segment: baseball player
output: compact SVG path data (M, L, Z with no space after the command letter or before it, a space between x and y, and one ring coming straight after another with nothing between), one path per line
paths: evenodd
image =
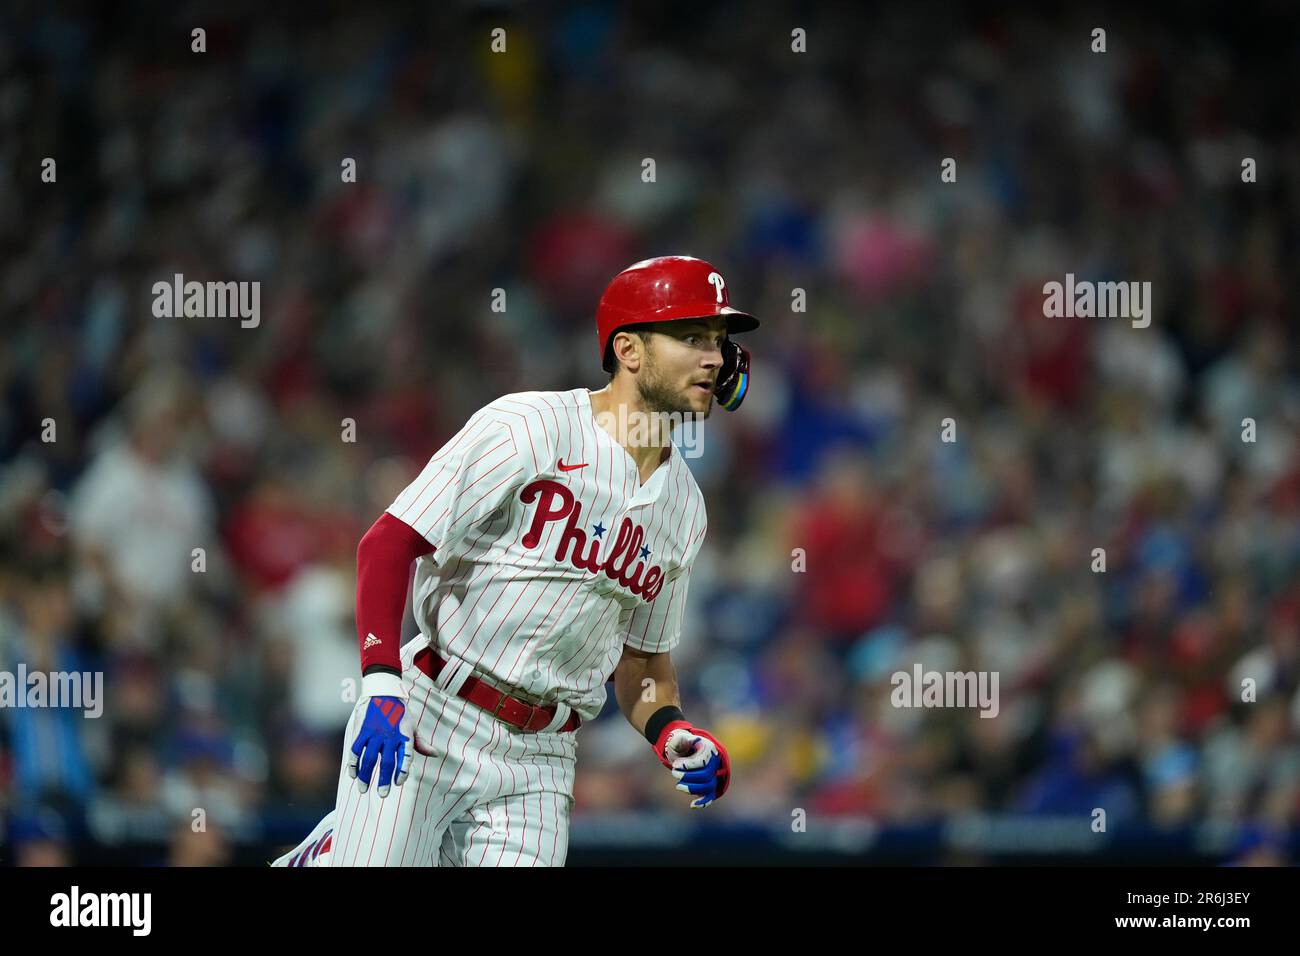
M614 277L599 302L597 322L602 364L612 377L606 389L506 394L477 411L365 534L358 548L357 616L363 692L348 724L335 808L301 845L275 862L275 866L562 865L566 859L576 757L576 729L601 711L611 677L620 709L698 809L724 795L731 775L727 750L711 734L692 725L682 713L671 652L678 642L691 573L708 525L702 494L670 437L675 423L707 417L714 400L734 411L749 388L749 353L728 336L758 328L757 318L732 308L721 272L701 259L674 256L643 260ZM410 562L417 562L412 597L419 636L399 647Z

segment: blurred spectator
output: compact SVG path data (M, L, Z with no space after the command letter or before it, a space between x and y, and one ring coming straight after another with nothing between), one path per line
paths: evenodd
M143 627L150 613L174 604L191 588L193 549L212 547L212 505L209 492L187 446L188 400L180 374L169 370L148 377L126 402L127 433L106 439L106 446L95 456L73 493L72 537L83 565L80 594L91 614L120 599L130 619Z
M66 867L72 865L74 861L69 843L70 835L64 822L56 810L46 807L38 807L31 815L13 820L9 828L9 840L14 850L14 864L19 867Z
M221 827L211 824L201 829L196 829L191 825L182 823L175 826L166 865L176 867L213 867L230 865L232 861L232 850L229 842Z
M61 673L82 675L93 672L73 642L73 614L65 569L55 566L23 575L16 599L18 613L12 620L15 629L6 642L9 653L0 653L0 667L13 683L13 693L26 695L38 678L44 685L47 698L41 706L16 705L0 708L0 718L12 751L14 792L22 805L55 798L84 805L94 791L95 781L84 732L93 693L93 680L82 680L85 709L54 697L56 684L51 675ZM17 679L25 674L26 680L21 687ZM103 700L96 705L102 712Z

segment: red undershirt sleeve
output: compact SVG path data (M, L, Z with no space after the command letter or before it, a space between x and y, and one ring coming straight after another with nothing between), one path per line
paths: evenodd
M401 674L400 651L402 619L405 611L411 563L419 557L434 551L434 547L409 525L385 511L362 538L357 549L357 569L356 614L362 674L373 668L382 668L396 675Z
M468 532L499 509L550 457L546 429L538 424L529 407L507 396L475 413L461 430L438 451L362 539L358 549L357 621L363 677L363 693L368 696L401 694L400 628L405 609L411 562L424 554L436 562L454 556Z

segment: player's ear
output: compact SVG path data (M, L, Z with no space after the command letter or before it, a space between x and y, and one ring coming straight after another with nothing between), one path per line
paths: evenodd
M627 330L621 330L613 336L611 344L615 360L618 364L626 366L630 372L634 372L638 370L643 360L645 351L644 343L640 334Z

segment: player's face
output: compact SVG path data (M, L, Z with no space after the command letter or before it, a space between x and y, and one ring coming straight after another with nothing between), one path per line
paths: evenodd
M726 337L725 318L663 323L649 339L644 365L638 378L639 394L648 412L693 413L701 417L707 417L713 405L714 389L722 363L721 345Z

